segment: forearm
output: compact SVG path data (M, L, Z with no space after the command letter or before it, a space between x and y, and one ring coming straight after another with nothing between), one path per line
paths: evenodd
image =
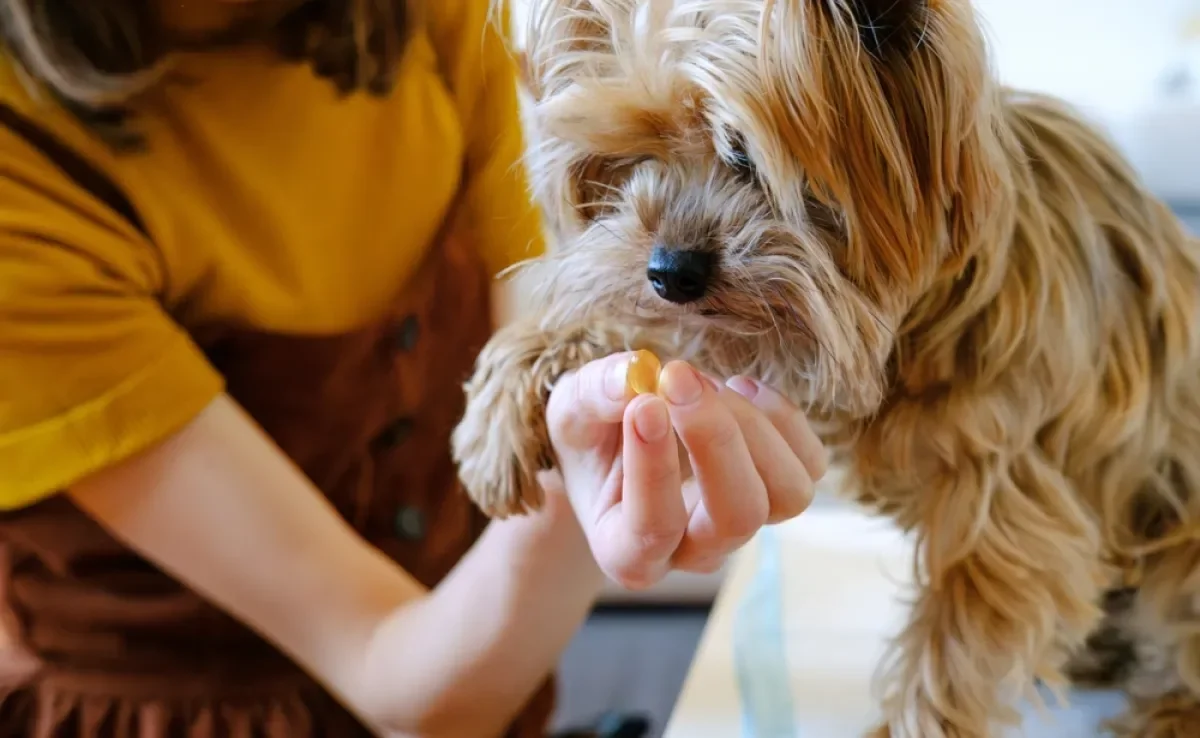
M559 651L588 608L598 576L578 527L566 505L551 506L545 514L495 525L435 592L429 593L398 566L362 540L234 404L223 397L181 433L140 456L76 485L71 492L78 503L128 545L262 634L286 652L366 722L418 735L481 735L500 731L505 719L551 667ZM463 704L482 709L470 731L457 728Z
M383 625L375 640L388 648L375 648L366 675L375 688L374 699L386 700L396 715L422 715L422 724L413 726L414 734L422 736L483 736L499 734L554 667L559 656L590 610L603 580L567 500L562 495L551 494L546 507L535 515L494 522L469 554L437 589L421 601L397 610ZM414 663L428 664L424 669L412 669Z

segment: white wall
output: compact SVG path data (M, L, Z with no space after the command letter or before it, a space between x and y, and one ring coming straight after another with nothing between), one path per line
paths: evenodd
M1181 21L1189 4L1200 12L1200 5L1191 0L974 0L990 40L1000 76L1015 85L1056 93L1106 112L1123 112L1156 99L1162 78L1180 52Z
M1200 204L1200 52L1191 51L1191 73L1195 76L1191 89L1172 92L1167 79L1183 68L1189 49L1200 49L1200 38L1185 47L1183 36L1185 20L1192 14L1200 15L1200 0L975 0L990 40L998 73L1008 84L1058 95L1076 104L1105 127L1130 156L1156 191L1172 199Z

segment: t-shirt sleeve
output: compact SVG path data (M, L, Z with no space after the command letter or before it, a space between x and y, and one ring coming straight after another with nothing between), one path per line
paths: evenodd
M532 199L522 158L524 145L518 89L519 70L509 40L511 24L507 2L494 4L483 0L444 0L426 5L432 14L431 31L463 123L466 139L466 187L463 204L467 225L493 275L522 260L540 256L545 249L541 217Z
M182 329L164 311L157 300L164 278L156 253L138 231L32 151L21 149L23 142L8 134L0 136L0 509L17 509L70 486L81 478L135 454L183 427L223 390L222 379Z

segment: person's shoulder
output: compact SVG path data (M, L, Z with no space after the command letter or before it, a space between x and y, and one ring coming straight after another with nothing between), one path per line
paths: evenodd
M6 59L0 75L0 296L0 387L21 387L21 391L0 401L0 468L7 470L0 482L0 510L25 506L151 444L186 422L221 391L221 381L194 345L156 302L165 281L162 262L135 225L108 201L117 199L103 163L106 148L56 104L31 93Z

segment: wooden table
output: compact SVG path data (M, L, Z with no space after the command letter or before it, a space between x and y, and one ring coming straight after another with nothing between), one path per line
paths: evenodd
M724 583L664 738L856 738L873 724L878 715L871 693L872 674L889 636L899 630L905 611L901 602L908 580L911 544L891 526L841 504L817 506L797 520L765 530L736 557ZM1094 738L1099 722L1122 709L1122 697L1112 693L1075 693L1066 708L1053 707L1044 714L1028 705L1024 732L1011 733L1036 738Z

